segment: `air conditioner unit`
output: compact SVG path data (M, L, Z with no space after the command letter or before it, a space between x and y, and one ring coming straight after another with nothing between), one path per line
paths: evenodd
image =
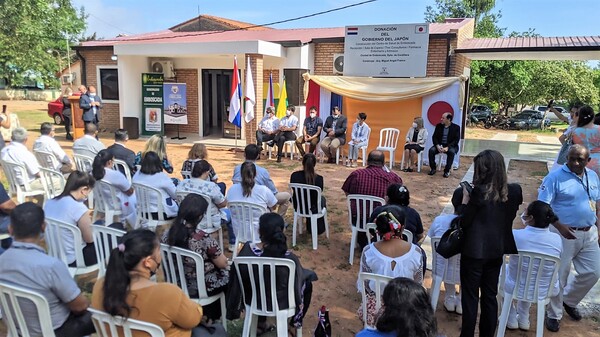
M69 84L73 84L74 81L76 77L75 73L69 73L71 74L63 75L62 78L62 84L66 84L65 85Z
M152 72L157 73L163 73L165 78L174 78L175 76L174 68L173 66L173 62L168 60L153 60L150 62L151 66L150 67Z
M337 75L343 75L344 59L344 54L333 54L333 73Z

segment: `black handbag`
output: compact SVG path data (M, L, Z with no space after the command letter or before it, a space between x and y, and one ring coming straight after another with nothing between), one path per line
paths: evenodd
M450 227L442 236L436 248L436 252L446 259L450 258L456 255L461 253L462 247L462 242L464 237L463 231L461 227L461 217L459 216L452 220Z
M330 318L329 320L329 310L323 305L318 312L318 317L319 319L315 328L314 332L313 337L332 337Z

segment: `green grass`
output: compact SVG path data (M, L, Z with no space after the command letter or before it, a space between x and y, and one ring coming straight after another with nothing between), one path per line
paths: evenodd
M45 122L49 122L53 123L53 120L47 115L47 111L45 110L27 110L15 112L16 115L18 116L20 125L28 130L34 131L38 131L41 123Z

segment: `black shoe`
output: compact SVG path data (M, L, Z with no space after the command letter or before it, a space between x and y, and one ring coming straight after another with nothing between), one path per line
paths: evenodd
M551 331L552 332L558 332L560 327L560 321L556 319L548 318L546 318L545 325L547 330Z
M565 311L572 319L576 321L580 321L582 318L582 316L578 309L576 307L572 307L564 303L563 302L563 306Z
M67 134L66 137L67 140L73 140L73 136L71 134Z
M277 161L276 159L277 163L278 163L282 162L281 161L282 156L277 156Z
M429 173L427 174L431 176L436 174L436 169L431 169Z
M450 173L448 172L444 172L443 175L444 178L448 178L450 175Z

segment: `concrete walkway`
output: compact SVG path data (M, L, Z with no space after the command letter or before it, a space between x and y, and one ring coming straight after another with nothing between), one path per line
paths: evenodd
M517 141L518 137L518 135L517 134L505 133L496 133L492 138L491 140L498 141Z

